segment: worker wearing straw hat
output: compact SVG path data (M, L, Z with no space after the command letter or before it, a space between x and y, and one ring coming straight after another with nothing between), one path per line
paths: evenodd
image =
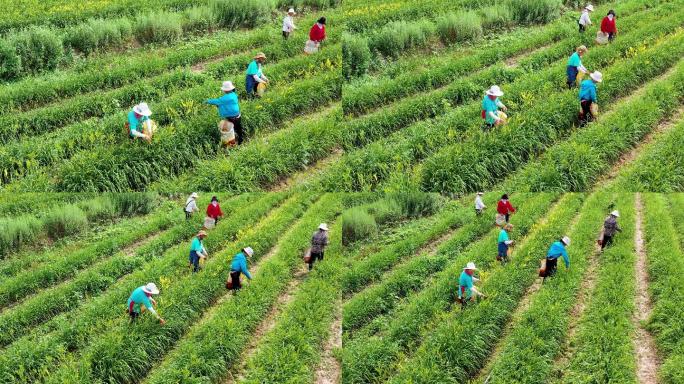
M158 315L153 306L156 305L156 301L151 296L159 294L159 290L154 283L150 283L137 288L132 292L127 302L127 309L132 323L135 321L145 309L149 310L160 322L162 325L165 324L165 320Z
M283 20L282 33L283 38L285 39L289 38L289 36L296 28L295 24L294 23L293 18L296 14L294 8L290 8L287 13Z
M311 256L308 265L309 271L312 270L314 262L317 260L323 261L325 247L329 244L328 233L328 227L326 223L321 223L318 228L318 229L313 235L311 241Z
M497 241L497 260L504 264L508 262L508 251L510 246L514 244L514 240L510 240L509 234L513 229L513 225L507 222L501 229Z
M590 12L593 12L594 8L591 4L587 4L584 8L578 21L579 29L579 33L583 33L589 25L592 25L589 15Z
M566 247L570 245L570 239L568 236L564 236L563 238L551 244L546 256L546 266L544 278L554 276L557 270L557 264L558 258L562 257L565 263L567 269L570 265L569 256L567 252Z
M613 210L610 214L604 221L602 238L601 239L601 247L602 251L606 246L612 245L613 237L617 232L622 232L617 222L617 219L620 215L618 210Z
M247 259L252 257L254 252L251 247L244 247L242 251L236 254L233 258L231 263L231 267L230 276L232 283L232 290L237 291L241 289L240 276L243 273L250 281L252 277L248 269Z
M475 198L475 211L477 216L481 216L482 212L486 207L482 199L483 193L484 192L478 192Z
M246 91L248 96L252 97L257 94L257 86L260 84L265 84L269 82L269 79L264 75L262 70L262 66L266 59L266 55L260 51L249 64L247 69L246 76Z
M127 116L127 121L126 125L129 132L129 137L132 139L139 138L151 142L151 132L145 134L143 128L143 124L149 121L152 113L147 103L143 102L134 106Z
M486 128L492 128L505 122L505 115L499 113L499 107L506 112L507 108L498 98L504 95L499 86L494 85L487 90L482 102L482 118L485 119Z
M193 269L193 273L199 272L199 267L200 259L205 259L208 257L208 253L205 248L203 243L203 239L208 235L204 230L201 230L193 239L191 243L189 259L190 265Z
M596 71L590 74L590 78L582 81L580 85L579 97L580 101L580 114L579 118L581 127L594 120L597 109L597 91L596 84L601 83L602 81L602 76L601 72Z
M221 119L219 123L219 130L222 136L222 144L225 146L230 146L234 144L235 140L232 136L236 136L238 145L242 143L244 134L241 122L241 116L237 92L235 87L231 81L224 81L220 89L224 93L221 97L207 100L206 104L217 106L219 115ZM230 125L232 124L234 134L230 136ZM227 136L224 138L224 131Z
M576 50L570 57L568 61L566 69L567 79L567 84L569 89L575 87L577 78L580 72L584 74L588 73L588 70L583 65L581 61L582 56L588 51L587 47L581 44Z
M459 278L458 300L461 304L463 309L467 306L467 303L473 299L474 295L484 297L484 295L480 292L477 289L474 285L475 282L480 281L474 276L474 272L477 268L473 262L468 262L466 266L463 270Z
M199 209L197 205L196 200L198 198L198 194L194 191L187 199L185 203L184 211L185 213L186 219L190 219L192 217L193 213L194 212L199 211Z

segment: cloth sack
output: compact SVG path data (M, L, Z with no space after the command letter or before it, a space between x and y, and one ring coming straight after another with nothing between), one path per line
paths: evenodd
M265 83L258 83L256 88L257 94L259 97L263 97L267 87L267 84Z
M540 263L539 274L540 277L545 277L546 273L546 258L543 258Z
M226 119L219 121L218 127L221 137L221 143L223 147L231 147L236 145L236 137L234 129L234 124Z
M501 226L505 225L506 221L505 220L505 215L496 213L496 216L495 221L496 225Z
M609 41L609 35L599 30L597 33L596 40L595 40L597 44L602 45L607 44Z
M158 128L158 127L157 123L152 120L147 120L142 124L143 128L143 133L148 136L151 137L155 134Z
M216 223L215 219L210 217L205 217L204 222L204 228L208 229L212 229L215 227L215 223Z
M305 42L304 52L307 54L311 54L316 53L319 49L319 43L315 42L311 40L307 40L306 44Z
M592 114L594 117L598 116L599 112L598 108L598 104L594 103L591 103L590 110Z
M503 124L504 123L506 123L508 118L507 114L502 111L498 111L498 116L501 120L502 119Z
M308 248L305 252L303 258L304 263L310 263L311 259L311 248Z

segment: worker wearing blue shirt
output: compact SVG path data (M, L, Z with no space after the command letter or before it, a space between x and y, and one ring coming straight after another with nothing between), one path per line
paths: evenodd
M581 106L580 119L580 125L583 126L594 119L595 117L592 111L592 104L597 103L597 95L596 84L602 82L602 74L597 71L590 74L590 78L581 82L579 97Z
M232 82L230 81L225 81L222 85L221 89L224 93L224 95L218 98L206 100L206 103L218 107L218 114L222 120L219 124L219 129L222 130L229 121L233 126L238 145L242 143L244 134L241 122L241 117L237 92Z
M570 264L569 256L567 252L566 247L570 245L570 238L566 236L560 240L553 243L549 249L546 256L546 272L543 278L554 276L557 270L557 264L558 258L562 257L564 261L567 269Z
M248 269L247 262L247 257L252 257L253 253L253 249L250 247L245 247L242 251L235 255L231 263L230 277L232 281L232 289L236 291L241 288L240 279L240 274L244 274L250 281L252 277Z
M457 296L458 296L458 300L461 304L463 309L468 305L466 304L474 298L473 294L479 296L484 297L484 295L475 288L474 283L480 280L474 277L474 272L477 268L473 262L468 262L466 266L461 274L459 278L459 286Z
M134 106L127 116L127 125L129 132L129 136L131 139L140 138L145 140L149 142L151 141L151 136L144 133L142 125L149 120L152 113L147 103L143 102Z

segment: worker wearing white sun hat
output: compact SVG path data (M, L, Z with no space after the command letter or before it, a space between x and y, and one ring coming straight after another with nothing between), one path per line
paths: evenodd
M463 270L459 278L458 301L462 303L462 308L465 308L468 302L474 298L474 295L484 297L484 294L478 291L474 284L476 282L480 280L473 276L474 272L477 268L473 262L468 262L466 266Z
M251 247L244 247L242 251L236 254L233 258L231 263L231 267L230 276L232 283L232 290L237 291L241 289L240 276L243 273L249 280L253 279L248 269L247 259L252 257L254 252Z
M601 242L601 248L602 250L607 246L612 244L613 237L617 232L621 232L621 229L618 224L616 219L620 217L619 211L615 210L610 213L610 214L604 221L603 231Z
M241 122L241 116L238 97L235 87L231 81L224 81L220 89L224 93L221 97L207 100L207 104L216 106L218 109L218 113L221 119L218 126L222 137L222 143L224 147L235 145L236 137L238 145L242 143L244 134ZM224 132L226 136L224 138Z
M328 233L329 228L326 223L321 223L318 228L318 229L313 235L311 241L311 253L308 264L311 271L316 260L323 261L325 247L329 244Z
M144 134L142 127L143 123L150 121L150 116L153 114L147 103L143 102L134 106L128 114L127 119L127 127L129 131L129 135L132 139L136 138L140 138L145 140L149 142L151 141L151 134Z
M492 128L505 122L505 114L499 113L499 107L506 112L507 108L498 98L505 95L498 85L493 85L487 90L482 102L482 117L485 121L487 128Z
M584 8L580 17L578 21L579 27L579 32L582 33L585 31L587 26L592 25L592 23L589 16L589 13L594 11L593 5L589 4L587 4Z
M567 269L570 265L569 256L567 252L566 247L570 245L570 239L568 236L564 236L564 237L557 241L552 244L549 249L546 256L546 272L543 278L554 276L557 270L557 264L558 258L562 257L564 261Z
M580 85L579 97L580 101L580 114L579 118L581 127L594 120L598 111L597 96L597 87L595 85L602 82L602 76L601 72L595 71L590 74L590 78L582 81Z
M296 13L294 9L295 8L290 8L287 13L283 20L282 32L283 38L287 39L292 32L296 29L293 19Z
M159 290L154 283L148 283L146 285L136 288L129 297L127 304L128 308L128 312L132 322L136 320L144 310L145 308L151 312L158 319L162 325L165 324L165 320L158 315L153 306L156 305L156 301L150 296L159 294Z
M482 197L484 193L482 192L478 192L475 199L475 211L478 216L482 214L482 212L486 207L482 199Z

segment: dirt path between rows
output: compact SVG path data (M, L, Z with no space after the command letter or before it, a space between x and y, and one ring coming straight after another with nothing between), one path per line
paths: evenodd
M342 348L342 318L341 303L340 301L335 314L335 318L330 329L330 336L326 342L323 349L321 361L316 371L314 384L337 384L341 383L341 376L342 368L340 363L335 356L335 351Z
M543 50L547 49L551 46L556 44L560 41L554 41L556 42L549 43L542 46L531 51L525 51L513 56L508 58L504 61L505 65L509 68L513 68L518 66L520 60L526 57L529 57Z
M341 158L345 152L340 148L336 148L326 157L315 162L309 166L305 166L303 170L299 171L276 183L267 189L270 192L281 192L293 187L298 186L306 182L306 180L314 180L326 170L331 165L341 159Z
M636 333L634 343L637 365L637 374L638 382L642 384L658 384L657 373L661 363L657 353L654 340L652 336L643 326L644 322L649 318L652 311L652 305L648 291L648 281L647 256L644 244L643 223L643 204L641 200L641 195L637 194L635 199L636 211L635 245L637 256L635 271L636 287L637 291L635 301L636 305L636 309L633 320L635 324Z

